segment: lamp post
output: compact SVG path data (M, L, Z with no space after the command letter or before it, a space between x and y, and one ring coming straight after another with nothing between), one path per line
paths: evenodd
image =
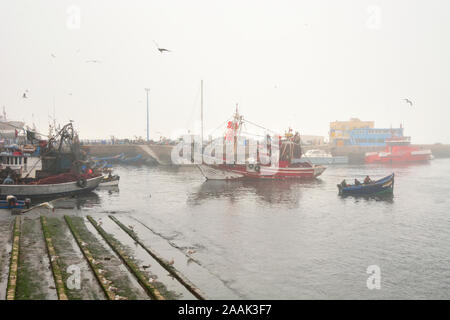
M146 92L147 102L147 115L146 120L147 118L147 142L149 142L149 93L150 89L149 88L145 88Z

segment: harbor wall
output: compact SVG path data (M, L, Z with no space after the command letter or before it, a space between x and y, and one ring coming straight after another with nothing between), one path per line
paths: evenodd
M104 145L100 144L97 145L83 145L81 148L89 154L89 155L97 157L114 156L123 153L127 156L132 157L140 154L146 159L152 159L156 160L159 164L171 164L171 151L174 146L168 145L150 145L128 144L113 144L115 145L107 144Z
M146 145L132 144L124 145L119 144L117 145L85 145L81 147L92 156L100 157L117 155L123 153L124 153L128 156L135 156L139 154L142 154L144 158L151 158L155 160L160 164L167 165L171 164L171 151L173 147L172 145ZM324 145L325 146L304 146L302 150L306 151L310 149L323 149L336 156L348 156L350 164L359 164L364 163L364 157L366 152L384 151L384 147L343 146L340 147ZM425 149L430 149L435 158L450 158L450 144L423 144L421 145L413 145Z

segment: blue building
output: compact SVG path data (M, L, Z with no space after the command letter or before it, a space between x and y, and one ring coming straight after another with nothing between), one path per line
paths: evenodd
M357 128L359 129L354 129L349 132L349 139L345 141L344 145L367 146L386 146L385 140L395 136L398 137L403 137L403 128Z

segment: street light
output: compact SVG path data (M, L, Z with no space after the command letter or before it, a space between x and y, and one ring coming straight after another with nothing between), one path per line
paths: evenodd
M145 88L146 92L147 102L147 142L149 142L149 93L150 89L149 88Z

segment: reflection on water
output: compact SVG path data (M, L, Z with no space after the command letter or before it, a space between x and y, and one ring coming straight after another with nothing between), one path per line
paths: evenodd
M66 197L50 200L51 203L55 209L75 209L79 210L83 208L91 208L99 206L101 202L98 194L94 192L90 192L85 194L71 197ZM43 202L45 201L40 201Z
M339 195L339 196L342 200L347 199L354 199L355 201L356 202L361 201L365 201L370 203L370 201L380 201L388 203L394 203L394 195L392 194L388 194L386 195Z
M253 194L257 196L259 200L269 203L283 203L291 206L295 206L301 198L303 188L310 188L321 184L323 180L317 179L312 180L277 180L271 181L249 180L226 181L216 180L208 180L202 183L195 191L190 194L187 202L191 205L199 205L203 202L212 199L225 198L232 202L238 201L244 195Z
M114 193L118 193L119 191L119 186L104 186L100 185L97 190L103 191L107 191L108 194L112 195Z

